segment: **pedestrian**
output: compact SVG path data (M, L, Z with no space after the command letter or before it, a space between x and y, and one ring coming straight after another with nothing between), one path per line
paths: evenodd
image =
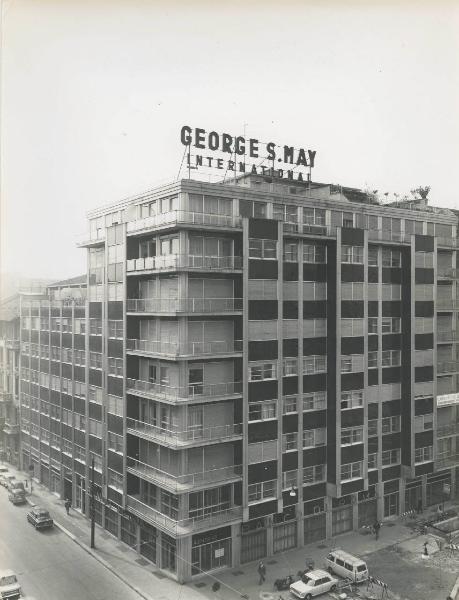
M422 499L419 499L417 505L417 514L421 514L422 512Z
M266 569L266 568L263 562L264 561L260 561L258 567L259 581L259 585L263 585L261 584L265 581Z
M428 556L428 551L427 547L428 543L426 540L424 543L424 553L423 551L424 556Z
M71 506L71 502L70 499L66 498L64 504L67 515L69 515L69 510Z
M373 531L375 535L375 539L378 540L379 536L379 531L381 526L379 522L377 521L376 520L373 526Z

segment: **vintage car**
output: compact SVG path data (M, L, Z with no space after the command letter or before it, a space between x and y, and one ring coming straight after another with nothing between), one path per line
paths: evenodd
M23 490L25 493L24 483L15 479L13 479L8 482L8 491L11 491L17 489Z
M0 479L0 485L1 485L7 489L11 481L15 479L15 476L12 474L8 472L6 473L1 474Z
M39 506L35 506L27 515L27 519L36 529L40 529L53 528L54 524L53 520L47 510Z
M17 489L12 489L9 491L8 498L14 505L22 504L26 503L26 496L25 492L23 488L15 488Z
M312 597L317 596L336 589L339 580L331 576L327 571L318 569L306 572L301 579L290 586L290 592L299 599L311 600Z
M15 574L12 570L2 570L0 573L0 598L10 600L20 598L21 594L21 588L19 583Z

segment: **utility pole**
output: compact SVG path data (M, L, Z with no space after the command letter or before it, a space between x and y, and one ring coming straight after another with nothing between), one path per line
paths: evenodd
M95 504L94 491L95 487L94 480L94 472L95 468L94 461L94 456L92 456L91 469L91 478L90 501L90 511L91 527L90 546L92 549L95 548L95 544L94 540L95 534Z

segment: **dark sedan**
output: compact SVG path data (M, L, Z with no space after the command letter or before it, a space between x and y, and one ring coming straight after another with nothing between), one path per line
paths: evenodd
M34 507L27 515L27 519L36 529L40 529L51 528L54 524L53 520L50 516L49 512L45 509L40 507Z

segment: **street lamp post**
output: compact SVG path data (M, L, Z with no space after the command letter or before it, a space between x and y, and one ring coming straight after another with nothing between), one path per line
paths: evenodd
M90 546L93 550L95 547L95 540L94 542L95 534L95 507L94 486L95 488L94 479L94 472L95 468L94 461L94 457L92 457L91 466L91 476L90 499L90 511L91 527Z

